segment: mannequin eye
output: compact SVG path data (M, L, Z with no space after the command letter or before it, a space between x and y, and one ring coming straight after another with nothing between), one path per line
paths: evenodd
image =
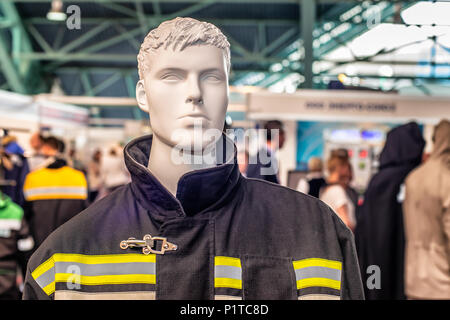
M162 81L163 80L170 81L177 81L182 79L180 75L172 73L167 73L169 74L165 74L161 76Z
M219 75L212 73L208 73L210 74L206 74L203 76L203 80L214 82L217 82L222 81L222 77Z

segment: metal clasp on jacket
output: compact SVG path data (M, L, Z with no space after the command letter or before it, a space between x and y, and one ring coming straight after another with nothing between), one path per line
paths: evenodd
M174 244L167 241L167 238L163 237L153 237L148 234L143 237L143 240L139 240L131 237L127 240L120 241L120 249L124 249L136 247L142 247L143 254L147 255L151 253L158 254L163 254L167 251L172 251L177 250L177 245ZM160 250L155 250L157 241L162 241L161 248Z

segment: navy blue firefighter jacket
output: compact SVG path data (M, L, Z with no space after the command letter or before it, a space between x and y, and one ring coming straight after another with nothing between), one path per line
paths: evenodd
M180 178L175 198L151 173L147 167L153 136L143 136L128 143L124 150L125 161L133 182L118 189L106 197L96 202L53 232L37 250L29 261L23 299L293 299L364 299L364 293L352 233L332 210L320 200L279 185L257 179L245 179L238 170L236 148L229 138L220 139L228 152L223 152L224 161L215 167L188 172ZM146 246L121 246L121 242L130 238L154 240ZM167 242L176 245L176 249L166 246Z

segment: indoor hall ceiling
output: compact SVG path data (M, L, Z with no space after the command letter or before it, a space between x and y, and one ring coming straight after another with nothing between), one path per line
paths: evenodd
M63 1L63 12L71 5L77 5L81 13L81 29L69 30L65 21L57 22L46 19L53 1L13 0L6 0L0 6L3 24L2 32L5 42L10 44L11 59L10 64L18 69L18 65L28 65L27 70L23 70L18 79L0 84L1 87L20 92L31 93L46 91L56 82L67 95L120 96L133 96L134 86L138 78L136 56L144 36L162 21L179 16L187 16L214 23L226 34L231 44L232 58L232 73L230 79L231 84L250 71L259 71L270 73L270 65L282 62L283 58L280 53L300 37L299 17L301 8L297 1L289 0L267 1L262 0L222 1L153 1L149 0L109 1ZM335 4L329 1L319 2L316 9L318 18L331 14L342 12L351 7L351 3ZM15 47L14 42L25 43ZM20 40L11 38L20 36Z
M395 85L385 86L390 81L401 84L408 81L426 93L424 84L442 85L445 81L445 74L420 74L416 79L409 69L405 71L401 66L407 64L414 66L424 63L423 59L397 63L400 67L391 71L384 67L385 74L379 72L380 66L388 65L397 58L391 57L383 61L383 55L396 53L396 48L360 56L346 56L344 50L361 36L374 29L374 24L403 24L400 13L415 3L413 1L285 0L270 1L266 0L201 0L197 1L179 0L94 0L63 1L63 11L75 4L80 11L80 29L69 29L66 21L55 22L48 19L46 14L51 10L52 0L1 0L0 5L0 40L3 45L0 49L0 88L27 94L58 92L66 95L85 96L134 97L135 85L138 80L136 56L144 36L161 22L179 16L187 16L210 22L218 26L227 36L231 45L232 61L231 86L250 85L268 88L275 91L290 92L302 86L304 79L304 51L302 35L302 7L306 2L315 4L315 20L311 16L314 56L313 73L314 77L313 88L324 88L343 74L348 85L357 86L362 84L377 89L396 88ZM123 117L140 118L142 113L123 108ZM372 69L367 69L360 64L369 64Z

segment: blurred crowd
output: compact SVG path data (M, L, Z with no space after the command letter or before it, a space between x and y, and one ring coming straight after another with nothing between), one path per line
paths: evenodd
M26 157L24 150L18 143L16 137L6 134L2 137L0 148L0 299L19 299L26 269L27 262L31 255L48 236L61 225L92 204L131 180L123 159L122 149L119 144L114 144L104 151L97 149L92 153L90 161L85 164L78 158L75 149L66 150L66 145L62 138L37 132L32 134L29 143L34 153Z
M348 151L344 149L333 150L327 159L313 157L308 160L308 170L296 185L298 191L320 199L334 211L354 234L357 252L367 299L450 299L450 121L442 120L434 129L432 154L424 155L425 140L417 123L411 122L394 128L387 133L385 144L380 154L378 171L373 175L363 194L359 193L352 187L353 171ZM36 132L30 138L33 155L25 157L24 150L17 142L15 137L7 134L1 139L0 157L0 299L19 299L28 258L45 238L58 227L90 205L131 180L125 166L121 147L117 144L105 150L97 149L93 151L87 164L79 160L74 149L67 150L62 139ZM246 149L238 151L238 164L242 175L248 178L263 179L271 183L280 183L277 153L283 146L287 137L281 121L273 120L265 123L265 142L253 156Z
M316 157L309 158L308 171L299 181L296 187L297 191L316 197L326 203L341 219L354 234L366 298L371 300L436 299L450 299L450 121L443 120L434 128L433 141L433 151L429 154L424 154L425 141L418 123L412 122L394 128L387 133L386 140L380 155L378 170L371 178L363 194L358 193L352 186L353 170L347 149L333 149L326 160ZM259 178L278 183L276 175L261 176L254 173L253 167L273 167L272 162L278 162L277 158L270 155L274 152L274 139L255 155L259 158L261 154L271 157L271 162L255 161L253 165L248 164L250 157L247 150L241 150L238 154L239 167L242 174L250 178ZM275 140L278 148L282 148L286 137L280 121L269 121L263 129L278 129L280 138Z

